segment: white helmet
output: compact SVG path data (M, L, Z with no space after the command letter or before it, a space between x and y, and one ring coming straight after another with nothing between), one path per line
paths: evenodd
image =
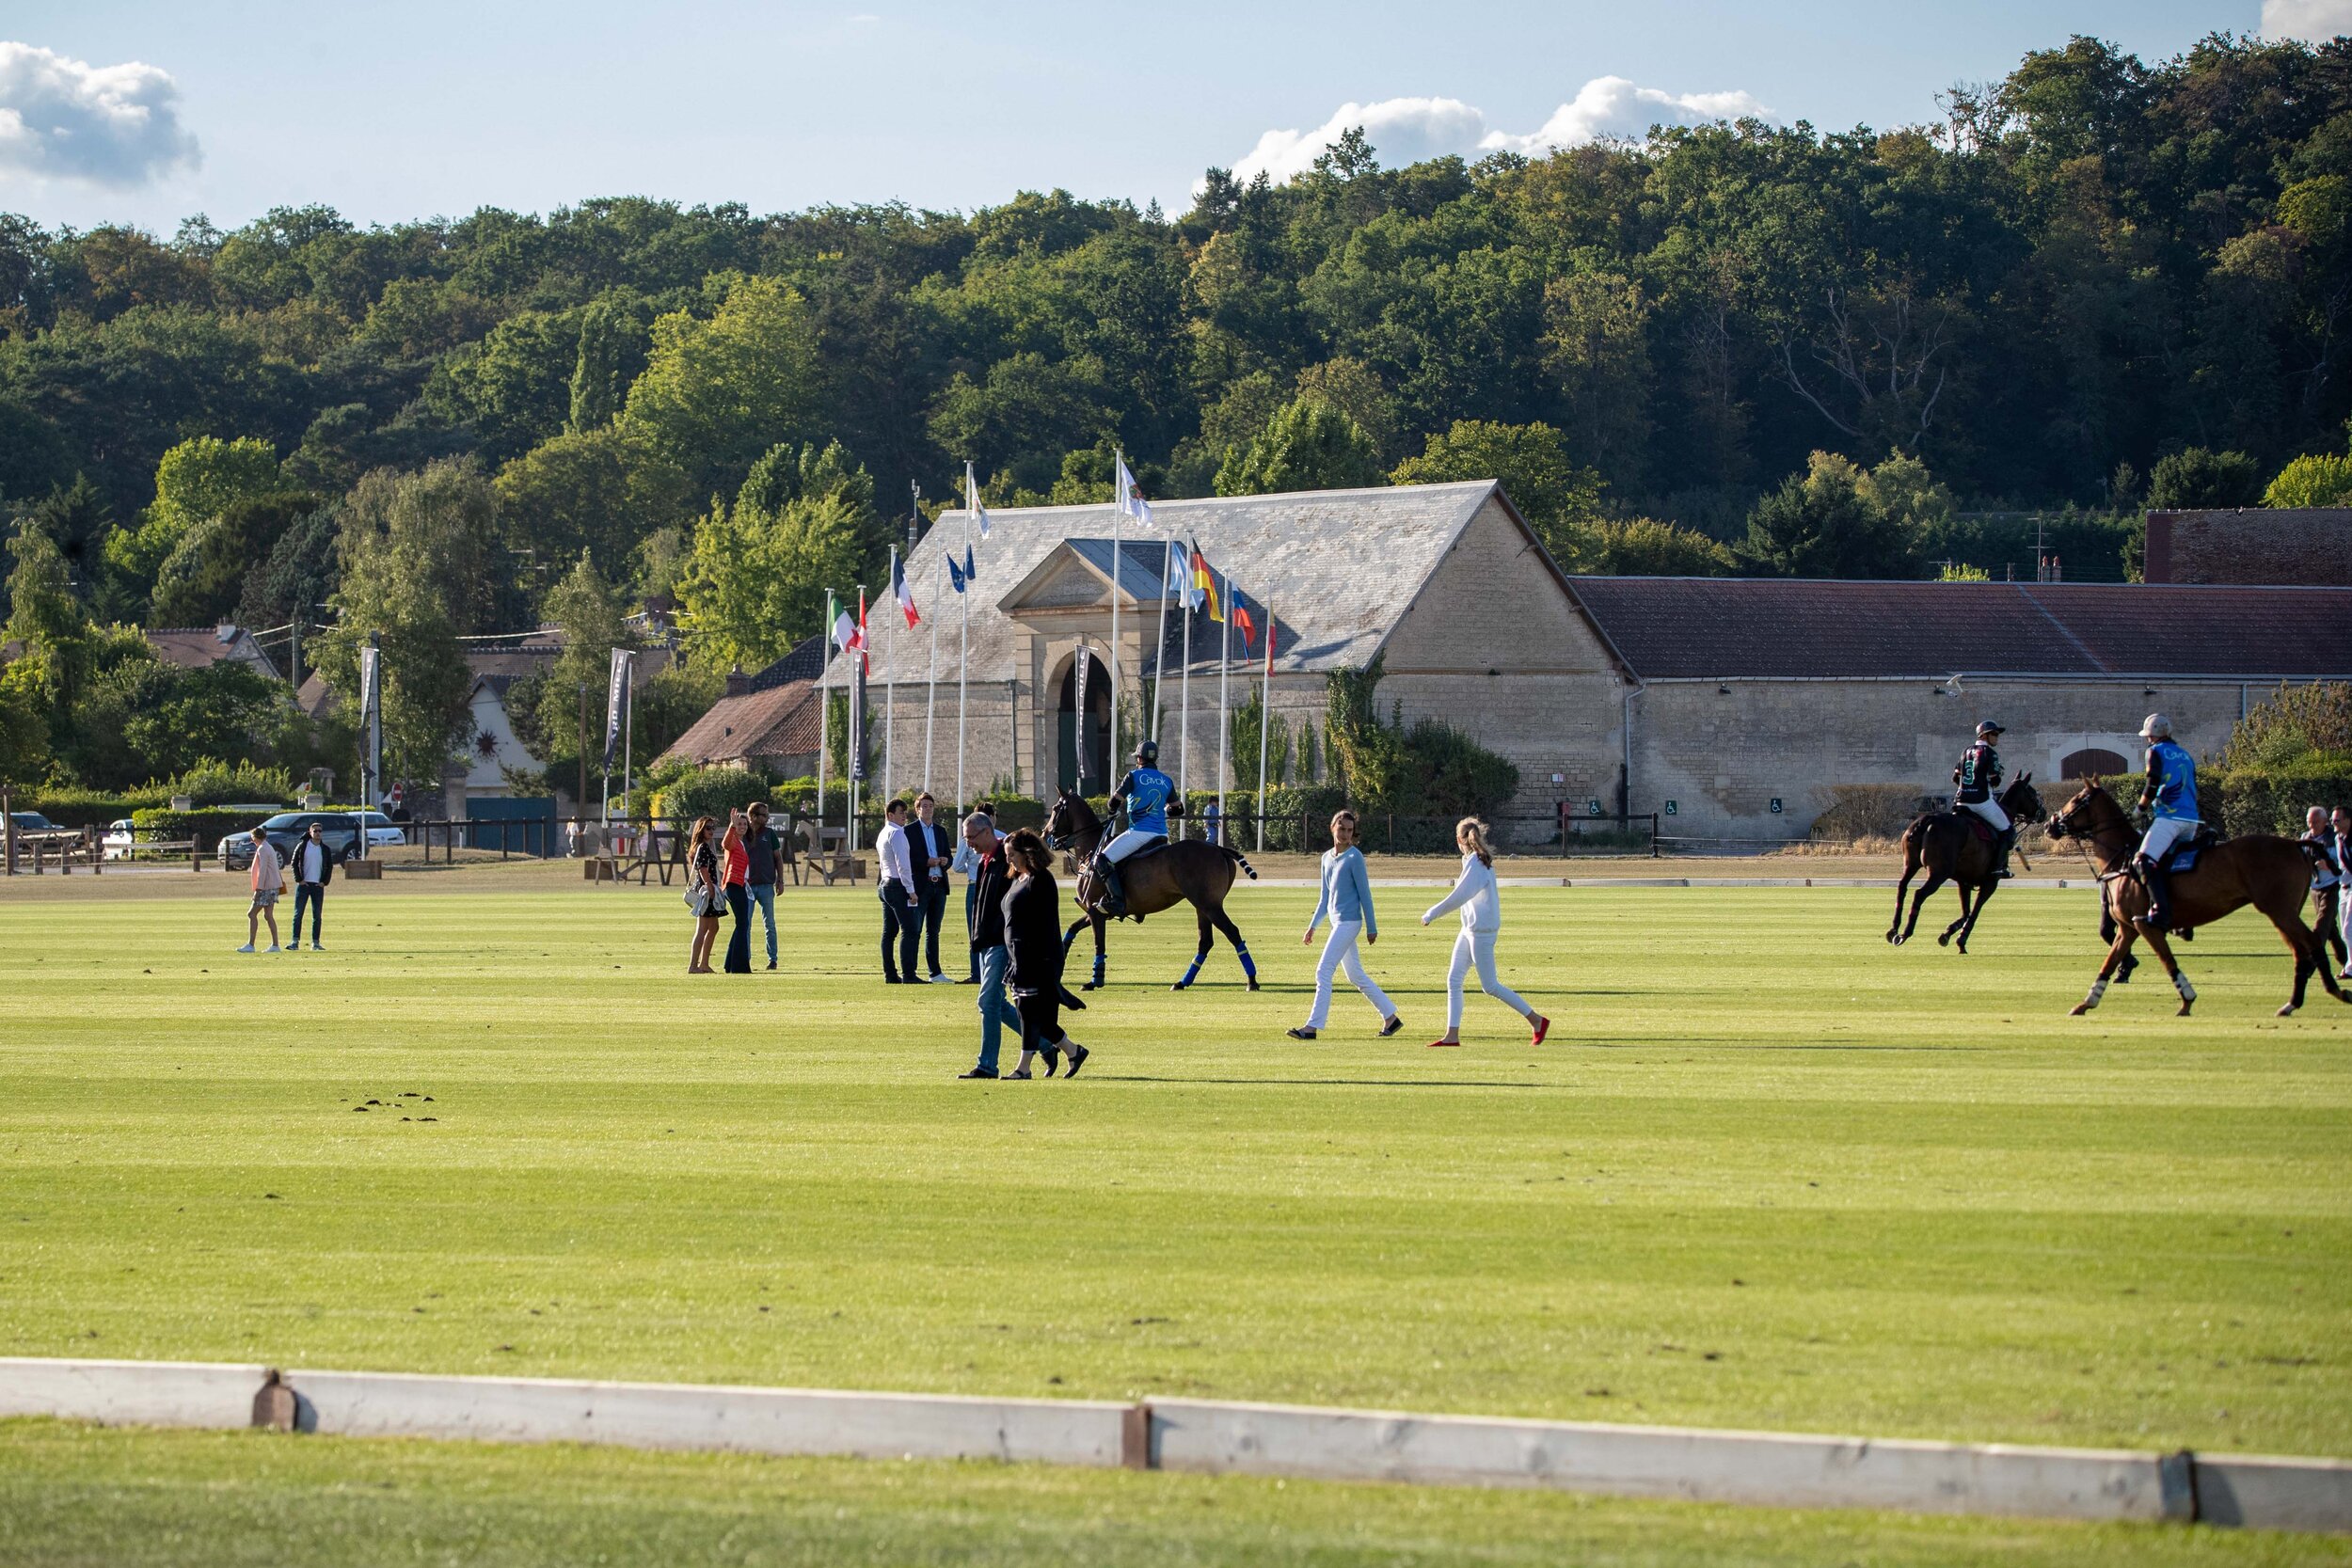
M2160 712L2148 715L2138 732L2142 737L2152 740L2169 739L2172 734L2172 725L2168 716Z

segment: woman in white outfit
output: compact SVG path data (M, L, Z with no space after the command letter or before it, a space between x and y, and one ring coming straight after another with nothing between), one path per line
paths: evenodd
M1475 960L1482 990L1523 1015L1534 1028L1534 1044L1543 1043L1550 1022L1498 979L1495 964L1495 948L1500 927L1499 893L1484 823L1468 816L1457 825L1457 846L1465 853L1460 877L1449 895L1422 914L1424 927L1448 911L1460 910L1461 929L1454 944L1448 979L1448 1014L1446 1035L1429 1044L1434 1048L1457 1046L1464 1007L1464 978Z
M1332 847L1321 859L1321 897L1301 942L1311 945L1317 927L1328 911L1332 925L1318 965L1316 992L1311 1015L1305 1025L1286 1031L1291 1037L1311 1041L1327 1022L1335 972L1343 965L1350 979L1383 1016L1382 1038L1396 1034L1403 1026L1391 1001L1368 975L1356 950L1359 933L1367 946L1377 942L1377 929L1364 857L1355 844L1357 820L1353 811L1342 810L1331 820Z

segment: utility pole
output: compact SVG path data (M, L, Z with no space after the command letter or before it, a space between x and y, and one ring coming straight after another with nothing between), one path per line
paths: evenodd
M588 688L585 682L580 682L579 689L578 787L576 797L576 812L584 815L586 767L586 722Z
M294 692L299 693L302 679L300 670L300 641L302 610L298 603L294 610L290 630L289 673L290 685Z

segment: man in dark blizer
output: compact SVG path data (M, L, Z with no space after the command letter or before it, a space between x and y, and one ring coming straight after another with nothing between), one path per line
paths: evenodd
M289 951L299 951L302 920L306 906L310 915L311 951L323 951L320 937L324 893L332 877L334 857L323 841L323 825L315 820L310 824L306 836L294 845L290 867L295 885L294 913L288 938Z
M1005 989L1009 958L1002 906L1011 879L1003 844L987 812L975 812L965 817L961 831L971 879L967 909L970 950L979 976L977 1005L981 1019L981 1041L976 1067L959 1076L967 1079L997 1079L1002 1028L1009 1026L1018 1037L1023 1026L1020 1014Z
M935 984L954 983L942 970L939 958L939 942L949 888L948 873L955 858L955 847L949 829L936 819L936 800L928 790L915 799L915 820L909 825L910 857L915 875L924 936L927 981Z

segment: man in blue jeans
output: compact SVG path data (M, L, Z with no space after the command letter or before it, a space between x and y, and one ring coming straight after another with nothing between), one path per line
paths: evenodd
M971 947L979 974L977 1004L981 1019L981 1043L977 1067L960 1075L966 1079L997 1079L1002 1027L1009 1025L1018 1040L1024 1024L1005 988L1009 959L1001 906L1012 881L1003 847L988 813L975 812L965 817L961 834L973 865L968 911Z
M748 863L746 889L752 904L763 916L768 958L767 968L771 971L777 969L778 941L774 902L782 856L781 835L770 825L769 808L762 801L749 807L750 827L746 838Z

